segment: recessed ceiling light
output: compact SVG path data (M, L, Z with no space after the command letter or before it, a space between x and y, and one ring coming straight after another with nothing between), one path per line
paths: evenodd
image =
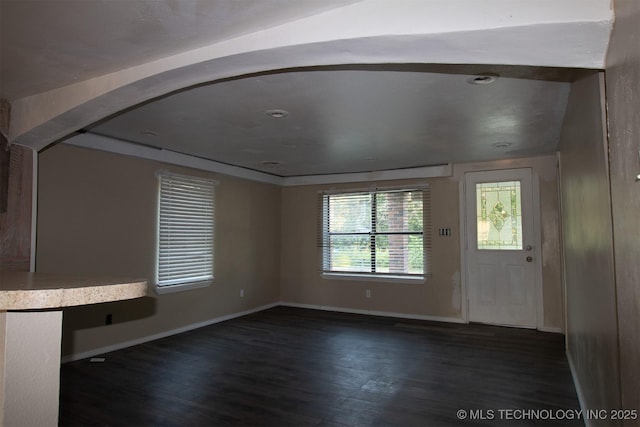
M285 110L279 109L273 109L265 111L265 114L273 118L283 118L287 116L288 116L289 112Z
M262 165L270 167L277 167L282 165L282 163L278 161L264 161L263 160Z
M493 148L506 148L511 146L513 144L510 142L499 142L492 145Z
M158 132L153 130L143 130L145 131L141 131L141 135L142 134L146 136L151 136L153 137L158 136Z
M470 84L477 85L483 85L490 84L495 82L498 76L496 75L490 74L487 74L483 75L477 75L470 78L466 81Z

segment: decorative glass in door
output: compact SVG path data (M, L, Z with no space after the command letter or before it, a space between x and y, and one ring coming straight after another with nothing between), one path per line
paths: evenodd
M481 250L522 250L522 224L521 191L520 181L507 181L503 182L476 183L477 221L477 247Z

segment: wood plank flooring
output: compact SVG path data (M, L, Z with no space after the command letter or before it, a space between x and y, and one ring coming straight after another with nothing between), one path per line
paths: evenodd
M580 420L501 419L499 409L535 410L579 410L578 403L565 355L562 335L482 325L461 325L328 312L286 307L276 308L107 354L105 363L91 363L85 360L64 364L61 369L60 425L145 426L508 426L516 425L557 426L583 425ZM476 419L459 420L456 414L459 409L475 410Z

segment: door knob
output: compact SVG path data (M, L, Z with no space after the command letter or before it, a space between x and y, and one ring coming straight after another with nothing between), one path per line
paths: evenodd
M527 256L526 259L527 262L531 262L533 261L533 257L531 256Z

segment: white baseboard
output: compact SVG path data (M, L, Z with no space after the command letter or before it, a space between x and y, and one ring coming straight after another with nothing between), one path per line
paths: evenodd
M418 315L401 313L355 309L342 307L326 306L285 302L281 302L280 305L283 306L330 311L357 314L361 314L386 317L421 320L455 323L465 323L461 318L443 317L423 315Z
M61 362L65 363L95 356L166 337L243 316L261 311L278 306L282 306L338 312L369 315L385 317L442 322L462 324L466 322L461 318L433 316L370 310L355 309L345 307L327 306L286 302L282 301L261 306L248 310L223 316L192 324L186 326L124 342L62 357ZM546 327L539 330L546 332L563 333L561 328L553 327ZM572 369L572 373L575 383L575 375ZM578 390L576 382L576 389Z
M561 327L554 327L544 326L540 328L538 328L539 331L546 332L562 334L564 333Z
M566 358L567 358L571 374L576 391L581 411L584 415L586 413L587 407L585 403L584 396L582 390L576 371L572 358L568 350L566 352ZM592 425L591 420L587 417L582 417L585 427L591 427Z
M219 317L196 323L156 334L143 337L119 343L109 346L99 348L85 352L72 354L61 358L61 362L64 363L87 358L118 350L140 344L199 328L243 316L251 314L281 305L277 302L258 307L248 310Z

